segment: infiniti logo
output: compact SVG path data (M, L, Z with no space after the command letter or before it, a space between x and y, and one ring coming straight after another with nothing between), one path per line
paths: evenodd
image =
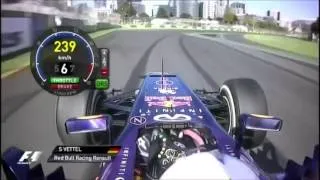
M182 114L175 114L172 116L168 114L160 114L153 117L155 118L152 118L156 121L166 122L179 121L190 121L191 119L192 118L188 115Z

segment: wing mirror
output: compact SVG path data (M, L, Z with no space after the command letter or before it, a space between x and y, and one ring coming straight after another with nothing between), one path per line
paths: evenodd
M280 131L282 127L282 123L283 124L281 119L273 116L262 115L254 114L242 114L240 117L241 125L242 123L242 128L249 130L268 131Z
M110 123L111 117L108 115L95 115L91 116L88 116L76 117L68 119L65 123L65 126L67 134L71 134L88 133L106 131L108 131Z

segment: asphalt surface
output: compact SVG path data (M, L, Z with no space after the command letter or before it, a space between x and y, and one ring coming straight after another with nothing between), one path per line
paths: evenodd
M137 87L139 80L139 76L152 71L161 71L161 59L165 59L165 71L179 74L191 88L200 88L215 89L227 79L245 77L257 80L264 90L268 101L269 114L281 117L284 121L284 125L282 131L278 133L268 133L267 141L264 146L253 152L254 157L265 171L272 172L280 170L285 164L288 158L293 159L301 163L306 155L311 156L314 145L319 143L319 82L318 77L319 69L306 67L300 64L293 65L281 64L274 65L274 62L287 61L277 56L264 54L253 50L249 53L236 49L237 45L224 44L223 40L218 42L185 35L177 32L164 31L160 32L141 32L128 31L124 32L116 32L108 37L101 37L95 41L98 47L108 47L111 51L111 88L118 88L131 89ZM25 150L38 150L43 151L41 161L46 174L50 173L61 164L45 162L55 146L62 143L58 136L55 123L55 112L57 98L41 89L34 80L29 69L2 80L1 99L2 108L1 129L1 152L13 145ZM88 179L94 177L89 171L98 170L88 164L63 164L67 178L78 179ZM311 76L316 76L310 81ZM289 71L291 65L293 70Z

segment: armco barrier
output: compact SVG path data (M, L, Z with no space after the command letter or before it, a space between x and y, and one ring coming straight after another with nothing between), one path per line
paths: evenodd
M266 31L260 30L254 31L250 30L250 31L246 28L242 26L224 26L220 25L216 26L202 26L188 25L182 24L178 25L166 24L147 24L143 25L131 24L124 24L123 26L127 28L138 29L140 28L145 29L167 29L174 30L174 29L178 30L182 29L197 30L208 30L224 32L240 32L257 34L261 34L278 35L286 35L283 33L279 33L271 31Z

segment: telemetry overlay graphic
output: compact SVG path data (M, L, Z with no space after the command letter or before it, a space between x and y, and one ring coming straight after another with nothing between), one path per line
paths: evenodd
M36 80L41 87L52 94L63 96L75 95L88 88L105 89L109 89L109 61L110 53L109 49L104 48L102 49L98 49L93 41L86 33L75 27L56 27L46 31L36 42L35 47L31 54L31 70Z

